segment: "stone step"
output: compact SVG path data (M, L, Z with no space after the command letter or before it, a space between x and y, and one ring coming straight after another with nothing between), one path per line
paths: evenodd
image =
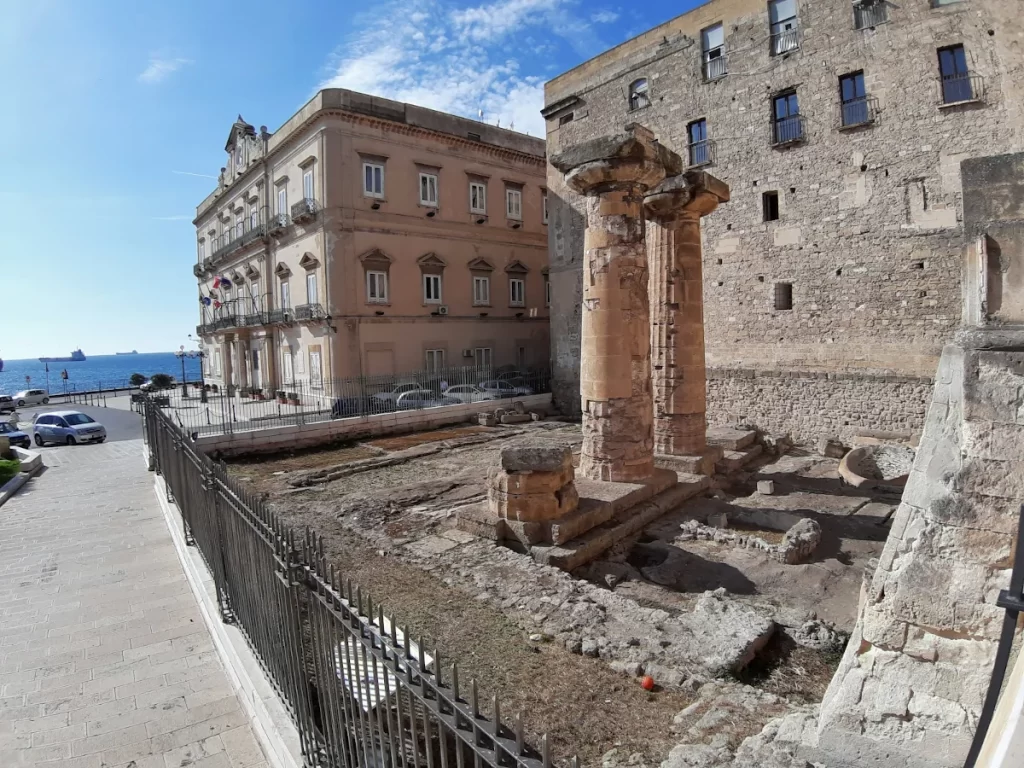
M659 518L710 487L710 478L706 476L678 474L677 484L638 505L622 509L604 523L561 545L540 545L531 547L531 553L536 561L570 571L596 558L616 543L637 532Z
M655 466L661 468L684 474L705 475L713 475L715 471L715 465L723 457L724 449L719 445L709 445L701 455L675 455L655 454Z
M712 427L707 430L707 443L711 445L719 445L728 451L740 451L752 445L757 439L757 430L745 430L729 427Z
M727 474L741 469L763 453L763 447L757 443L743 450L726 450L722 458L716 465L716 471L721 474Z
M550 521L551 542L557 545L569 541L606 522L623 510L636 506L669 489L676 483L676 475L672 471L657 469L649 479L636 483L626 483L598 481L577 477L575 483L579 498L578 510L563 517Z

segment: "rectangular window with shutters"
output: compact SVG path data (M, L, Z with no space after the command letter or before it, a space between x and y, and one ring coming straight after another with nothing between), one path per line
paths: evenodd
M492 352L491 348L476 348L474 358L476 368L490 368L492 361Z
M507 213L507 217L511 219L522 220L522 189L518 188L506 188Z
M490 294L489 285L490 281L489 277L483 276L473 276L473 304L476 306L486 306L490 304Z
M841 76L839 81L840 85L841 107L841 123L843 127L847 127L866 124L871 121L871 116L865 86L863 70Z
M707 119L700 119L692 122L687 126L688 140L688 155L689 165L695 167L709 164L711 160L710 147L707 134Z
M776 283L774 287L774 309L782 311L793 310L793 287L791 283Z
M438 205L438 177L436 174L420 172L419 176L420 192L420 204L435 207Z
M245 219L243 215L240 213L236 215L235 224L232 236L232 239L240 238L244 232Z
M944 104L950 104L974 100L972 82L967 64L966 53L963 44L959 44L938 49L938 53L942 92L942 100Z
M363 162L363 190L364 196L374 198L382 199L384 196L384 164Z
M795 90L789 90L775 96L772 101L773 107L773 114L772 137L773 144L784 144L803 140L803 121L800 113L798 96Z
M309 368L310 386L315 389L322 389L323 385L323 373L322 366L321 349L318 344L309 348Z
M280 285L281 308L286 310L291 308L290 295L290 286L288 281L282 281Z
M258 209L256 205L251 205L249 209L249 221L248 225L249 231L255 230L259 222L258 219Z
M318 293L317 276L316 272L308 272L306 278L307 304L314 304L319 303Z
M796 0L769 0L770 40L770 55L780 55L799 48L799 38Z
M387 273L376 271L368 271L366 274L367 292L367 303L387 303L388 298L387 281Z
M441 302L441 276L436 274L423 274L423 286L424 302L437 304Z
M436 372L441 370L444 366L444 349L428 349L426 352L426 370L429 372Z
M314 200L315 198L314 180L313 169L307 169L303 175L303 197L308 200Z
M282 363L283 379L284 383L289 384L294 383L294 359L293 354L290 348L286 346L282 348Z
M213 359L213 363L214 375L219 377L221 375L222 361L222 354L221 350L216 350Z
M701 31L704 80L710 81L723 77L727 74L723 23L717 23Z
M259 282L252 282L249 284L250 298L250 302L253 314L261 311L260 290Z
M200 263L204 262L206 257L206 244L204 239L200 239L198 243L198 255Z
M282 215L288 213L287 196L287 188L286 184L281 184L277 190L277 214Z
M470 211L474 213L486 214L487 210L486 201L486 186L484 182L475 182L470 182L469 188L470 200Z
M510 290L510 306L525 306L525 283L523 279L517 278L511 278L509 282Z

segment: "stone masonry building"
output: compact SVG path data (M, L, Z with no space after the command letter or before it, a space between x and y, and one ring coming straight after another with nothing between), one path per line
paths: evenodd
M546 84L548 157L591 139L620 132L626 123L642 123L692 167L703 167L730 186L733 199L703 220L705 333L708 364L708 418L711 423L743 422L804 437L847 435L859 429L914 431L922 427L939 354L961 320L962 201L959 167L963 159L1019 150L1024 142L1024 47L1019 0L912 0L897 4L880 1L713 0L563 74ZM564 410L578 413L584 210L582 198L567 188L561 173L549 165L552 356L555 398Z
M217 187L198 207L195 221L198 257L194 269L200 296L200 334L208 354L203 376L208 383L273 390L299 386L327 392L330 380L366 376L386 376L464 366L528 368L546 366L548 354L545 152L542 140L460 117L342 89L324 89L272 134L238 119L226 139L227 162Z

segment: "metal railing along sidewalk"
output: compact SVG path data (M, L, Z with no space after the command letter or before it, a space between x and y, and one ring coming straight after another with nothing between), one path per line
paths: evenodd
M288 527L258 498L199 450L149 397L143 398L144 434L150 451L151 468L163 475L169 495L181 511L186 544L197 547L212 575L222 620L237 625L285 704L299 732L304 764L310 768L531 768L548 768L552 764L546 735L538 751L525 742L523 719L503 720L499 698L494 694L486 715L481 707L476 679L460 686L457 663L443 664L439 649L428 656L421 638L418 643L387 618L383 605L355 587L326 558L321 539L307 529L303 534Z

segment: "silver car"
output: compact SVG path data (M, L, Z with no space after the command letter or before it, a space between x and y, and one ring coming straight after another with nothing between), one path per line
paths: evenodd
M44 405L49 403L49 397L48 392L44 389L28 389L16 393L13 398L17 406L21 407L33 405Z
M32 430L35 443L38 447L48 443L72 445L90 442L103 443L107 436L105 428L89 416L78 411L56 411L37 416L33 423Z
M498 398L496 394L486 392L475 385L468 384L451 386L444 390L444 396L455 399L463 403L469 403L492 400Z
M533 390L530 386L521 385L517 386L509 381L499 380L489 380L478 383L479 388L484 391L498 398L509 398L534 394Z
M425 408L449 405L457 405L461 402L454 398L437 395L434 391L422 390L414 390L405 392L399 395L396 401L396 410L404 410Z

